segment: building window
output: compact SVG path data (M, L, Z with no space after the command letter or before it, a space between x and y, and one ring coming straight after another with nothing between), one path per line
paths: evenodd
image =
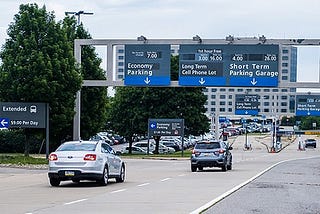
M224 88L220 88L221 93L222 92L225 92L227 90Z
M230 101L229 103L228 101L228 105L231 106L234 104Z
M282 69L282 73L284 74L288 74L288 69Z
M287 100L289 98L286 96L281 96L282 101L283 100Z
M118 60L123 60L124 58L124 56L123 55L119 55L118 58Z
M220 108L220 112L225 112L225 108Z
M216 99L216 95L211 95L211 99Z
M232 95L227 96L230 98L228 99L232 99Z
M264 109L264 112L269 112L269 109Z
M288 80L288 76L282 76L282 80Z
M282 114L283 113L286 113L287 111L287 109L281 109Z
M288 63L282 63L282 67L288 67Z
M124 69L122 68L118 68L118 73L124 73Z
M270 89L265 89L262 91L266 92L270 92Z
M264 106L269 106L271 104L268 102L264 102Z
M124 53L124 49L118 49L118 53Z
M228 108L228 112L233 112L232 108Z
M288 60L288 56L282 56L282 60Z
M215 112L216 111L215 108L211 108L211 112Z
M255 92L261 92L261 89L255 89Z
M211 105L216 105L215 101L211 101Z
M272 92L278 92L280 90L276 89L272 89Z
M201 91L205 92L208 92L208 88L205 88Z
M232 87L231 89L230 87L229 92L234 92L235 91Z
M270 99L270 96L268 95L264 95L264 99Z
M283 89L280 91L284 92L288 92L288 90L287 89Z
M124 66L124 62L119 61L118 64L118 66Z
M243 89L237 89L238 92L243 92Z
M211 89L211 92L216 92L217 90L218 89L215 88Z
M220 105L226 105L226 102L224 101L220 101Z
M220 95L220 99L226 99L226 95Z
M283 54L287 54L289 51L287 49L283 49L282 52Z

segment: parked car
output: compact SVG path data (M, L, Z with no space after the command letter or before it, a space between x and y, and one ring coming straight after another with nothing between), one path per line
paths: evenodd
M225 142L221 141L209 141L205 140L197 143L196 144L192 152L191 159L191 171L196 173L197 169L201 170L205 167L219 167L224 171L231 170L232 168L232 155L230 151L230 150L234 149L232 147L227 145Z
M109 178L115 178L117 182L124 182L125 178L125 164L120 157L116 156L114 151L111 146L103 141L99 140L100 141L72 141L66 142L59 146L54 153L49 154L49 166L48 173L49 181L52 186L59 186L61 181L71 180L74 182L80 182L80 180L94 180L102 185L107 185Z
M140 147L134 146L132 146L131 150L131 154L142 154L144 155L149 154L146 152L148 151ZM121 154L128 154L129 152L129 147L125 147L121 150ZM151 152L148 153L150 154L154 154Z
M305 142L305 147L312 147L316 148L316 140L314 139L306 139Z
M159 146L159 151L158 149L159 154L171 154L175 152L176 151L172 148L168 147L165 145L163 145L160 141ZM147 151L148 147L148 142L137 142L132 145L142 148ZM149 142L149 151L154 153L155 152L155 148L156 148L155 142Z

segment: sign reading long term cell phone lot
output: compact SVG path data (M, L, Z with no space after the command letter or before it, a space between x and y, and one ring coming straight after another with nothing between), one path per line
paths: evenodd
M125 74L124 83L125 85L142 86L150 86L154 85L163 86L170 85L170 45L148 45L143 44L139 45L125 45Z
M320 116L320 96L318 95L297 95L296 98L296 116Z
M0 128L46 128L46 103L29 103L9 102L0 102Z
M184 129L184 119L149 119L148 122L148 130L149 136L181 136L185 133L183 133Z
M278 65L279 45L234 45L230 44L226 45L208 45L202 44L200 45L180 45L179 56L179 85L186 86L231 86L266 87L278 86L278 78L279 74L278 69Z
M258 106L259 108L259 95L240 94L236 94L235 110L235 114L238 115L258 115L259 111Z

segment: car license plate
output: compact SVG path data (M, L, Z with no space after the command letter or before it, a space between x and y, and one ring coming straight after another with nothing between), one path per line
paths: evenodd
M65 176L74 176L75 175L74 171L65 171Z

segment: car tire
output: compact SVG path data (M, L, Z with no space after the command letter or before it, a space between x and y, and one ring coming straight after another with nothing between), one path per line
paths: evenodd
M228 167L227 162L228 161L224 161L224 163L222 167L221 168L223 172L226 172Z
M80 183L80 179L72 179L72 182L76 183Z
M121 166L120 173L119 177L116 178L116 182L124 182L125 178L125 165L124 164Z
M197 170L197 166L191 166L191 170L192 172L196 172Z
M103 186L106 186L108 183L109 175L108 166L106 165L103 171L103 175L101 179L99 180L98 181L99 184Z
M203 170L203 167L201 166L197 168L201 171Z
M58 187L59 186L61 181L57 178L51 178L49 179L51 186Z

